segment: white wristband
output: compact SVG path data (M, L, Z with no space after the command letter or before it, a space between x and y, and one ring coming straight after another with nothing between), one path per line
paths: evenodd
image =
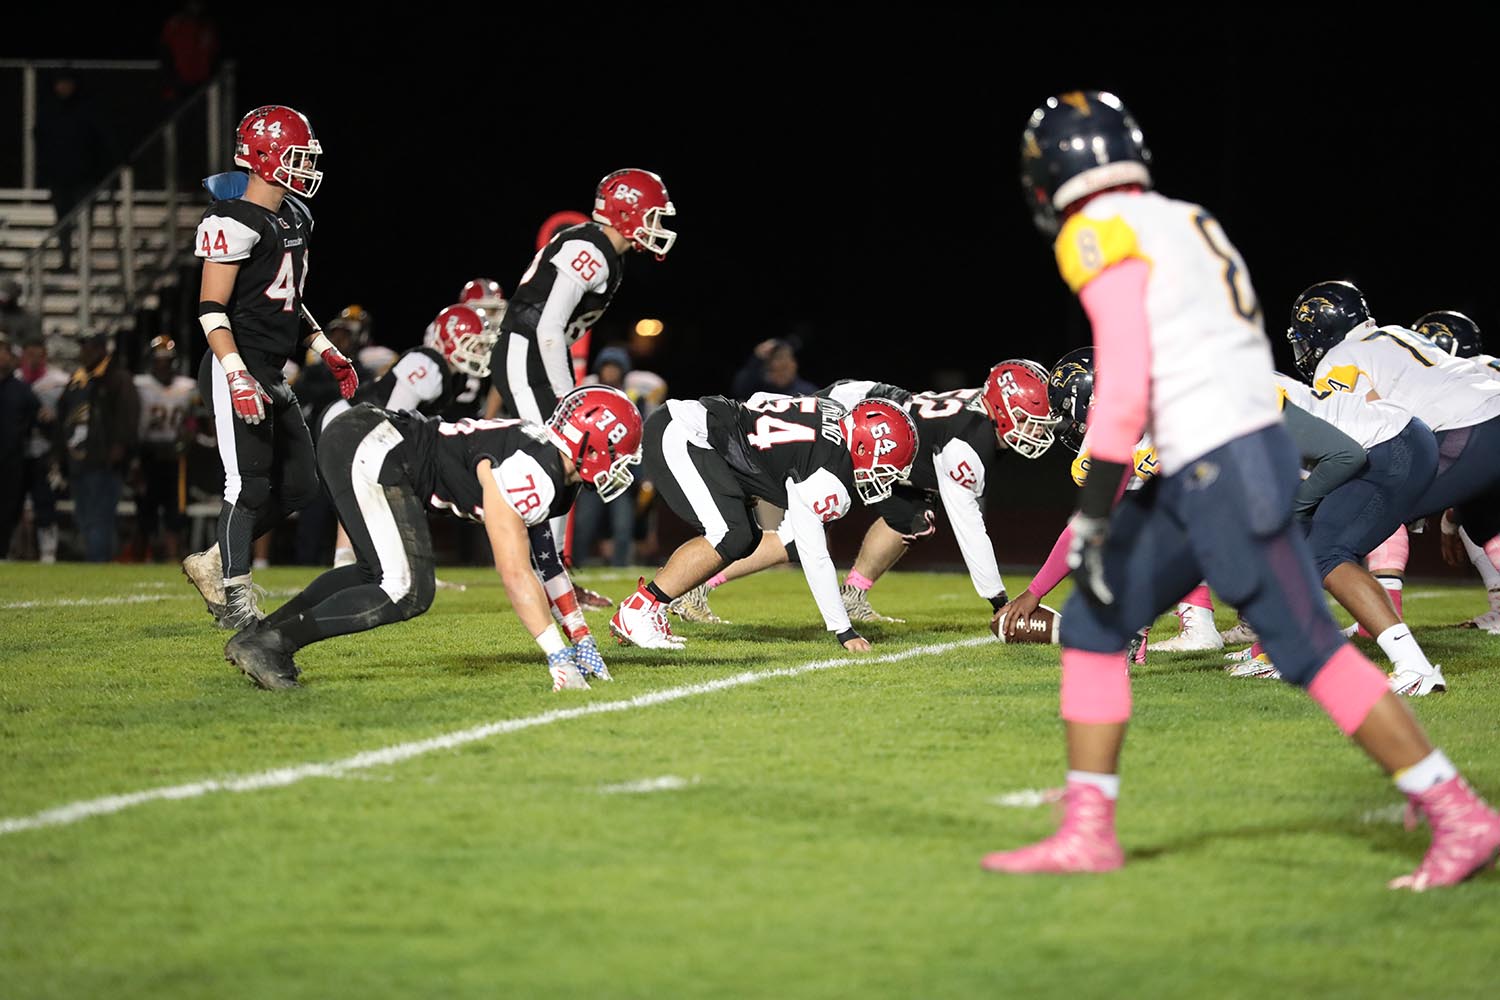
M220 364L228 374L247 370L247 366L237 352L230 352L218 360Z
M199 321L206 337L218 329L231 330L229 318L225 312L214 312L200 315Z
M1449 518L1448 511L1445 511L1440 520L1440 527L1442 535L1457 535L1460 529L1458 525Z
M556 624L551 624L541 633L534 637L541 650L549 656L566 648L566 644Z
M309 345L310 350L320 355L326 350L335 348L335 346L320 329L317 333Z

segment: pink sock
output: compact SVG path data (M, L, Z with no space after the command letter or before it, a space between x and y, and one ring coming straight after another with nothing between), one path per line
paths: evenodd
M1372 708L1390 689L1387 677L1356 649L1346 643L1322 666L1307 690L1345 734L1351 734L1362 725Z
M1500 534L1484 542L1483 549L1493 565L1500 569Z
M706 583L707 588L710 590L714 589L727 582L724 572L720 572L711 577Z
M1123 723L1131 716L1131 696L1128 670L1123 649L1113 653L1100 653L1064 648L1062 652L1061 681L1061 716L1065 721L1089 724Z
M1264 653L1264 648L1261 642L1258 640L1253 644L1250 653L1251 659Z
M1209 588L1206 584L1201 584L1190 592L1179 602L1210 611L1214 610Z
M862 591L868 591L873 585L874 581L855 570L851 570L846 578L846 584L854 587Z

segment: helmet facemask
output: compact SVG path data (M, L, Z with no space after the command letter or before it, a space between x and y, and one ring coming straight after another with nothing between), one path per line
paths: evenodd
M1051 415L1038 416L1006 400L1005 404L1013 427L1001 436L1006 445L1022 457L1029 459L1039 459L1051 447L1055 438L1054 430L1060 419Z
M633 241L643 249L654 254L659 261L664 259L675 242L676 232L661 226L661 219L676 215L673 204L669 201L663 206L655 206L645 209L641 216L641 222L630 235Z
M305 197L312 198L320 186L323 173L316 169L316 162L322 151L319 141L311 138L307 145L289 146L281 151L281 163L273 172L273 179L285 188Z

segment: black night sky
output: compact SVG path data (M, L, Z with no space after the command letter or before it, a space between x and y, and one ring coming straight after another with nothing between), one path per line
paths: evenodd
M664 175L678 209L679 241L665 264L635 254L623 289L596 333L595 346L623 339L636 318L656 315L667 325L646 365L666 374L677 396L721 391L756 340L797 331L806 343L802 371L816 382L864 374L924 388L955 380L974 385L992 362L1019 354L1047 364L1088 335L1021 203L1015 168L1018 136L1029 111L1050 93L1084 86L1116 90L1137 115L1155 155L1158 189L1212 209L1247 259L1277 345L1291 298L1314 280L1348 276L1362 285L1379 319L1403 323L1432 308L1457 308L1496 328L1489 270L1494 258L1495 107L1485 31L1469 12L1385 24L1356 13L1281 14L1238 7L1211 15L1129 17L1077 7L969 12L712 5L649 12L616 6L560 18L550 5L441 6L336 15L306 5L210 4L239 69L238 106L286 102L308 114L326 150L308 301L321 316L358 301L375 313L377 340L406 347L469 277L492 276L511 289L529 261L539 221L560 208L588 209L596 180L615 166L642 166ZM12 22L8 56L152 57L168 4L129 4L86 21Z

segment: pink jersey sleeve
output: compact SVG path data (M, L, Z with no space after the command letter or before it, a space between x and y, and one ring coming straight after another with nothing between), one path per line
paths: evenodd
M1089 436L1093 458L1132 465L1134 448L1145 429L1149 413L1151 350L1145 295L1151 267L1144 259L1132 258L1113 264L1090 281L1079 292L1079 298L1091 322L1096 354L1096 390L1089 418Z
M1028 586L1027 590L1039 599L1044 598L1064 579L1068 576L1070 571L1067 565L1067 556L1071 540L1071 527L1068 526L1061 532L1044 564Z

